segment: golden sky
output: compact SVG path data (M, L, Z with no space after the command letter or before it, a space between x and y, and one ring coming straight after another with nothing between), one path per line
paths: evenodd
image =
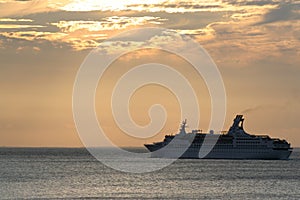
M300 146L300 71L300 3L295 0L268 0L264 1L250 0L201 0L197 1L191 0L178 1L174 0L155 0L143 1L131 0L123 1L65 0L61 1L51 0L46 1L32 0L23 1L7 0L0 0L0 123L0 146L49 146L72 147L82 146L74 125L72 114L72 90L77 71L88 53L106 39L124 31L136 28L153 27L173 29L194 39L206 49L219 68L226 88L227 102L227 114L223 131L228 129L235 115L240 113L246 115L245 128L249 133L260 134L267 134L273 137L285 138L295 146ZM97 104L98 116L106 129L112 130L109 136L116 144L124 146L136 146L162 139L165 133L176 133L179 123L178 104L170 92L164 88L150 85L135 93L130 104L133 119L140 125L148 124L147 108L156 102L165 105L169 117L162 133L146 140L137 140L124 135L116 128L107 109L107 104ZM106 80L113 85L114 75L132 65L153 61L157 58L183 71L189 64L178 58L171 57L163 52L142 51L139 55L129 55L113 64L116 70L111 73L107 72ZM206 87L201 83L195 83L200 103L202 121L200 129L207 130L210 105ZM192 83L196 79L193 74L186 75ZM97 91L97 99L101 99L103 91ZM118 64L121 60L124 66L121 70Z

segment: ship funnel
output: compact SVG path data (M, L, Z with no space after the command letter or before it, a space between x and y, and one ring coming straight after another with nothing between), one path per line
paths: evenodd
M243 115L236 115L236 118L234 120L232 125L229 130L229 133L231 133L238 130L243 130L243 124L244 120Z

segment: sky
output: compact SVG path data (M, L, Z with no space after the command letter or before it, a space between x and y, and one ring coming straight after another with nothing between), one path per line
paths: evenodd
M296 0L186 0L182 1L172 0L150 0L141 2L136 0L117 1L67 0L60 1L52 0L0 0L0 146L57 147L82 147L81 142L75 128L72 111L72 96L73 84L78 70L88 53L106 39L125 31L146 27L157 27L171 29L190 36L206 49L220 70L226 90L227 100L227 114L223 130L228 130L236 114L243 114L245 118L245 130L251 133L285 139L300 148L300 3ZM166 133L176 133L180 121L178 103L174 97L168 90L153 85L143 88L145 92L137 91L130 104L133 119L140 125L146 125L150 120L146 110L157 101L165 106L169 118L161 133L147 139L133 139L119 130L111 118L107 101L97 104L98 116L113 142L121 146L141 146L144 142L160 141ZM166 53L148 50L124 56L122 60L113 63L115 71L107 74L106 81L115 80L114 74L119 73L126 67L147 62L152 62L156 59L179 68L188 66L187 62ZM201 127L188 127L206 130L209 118L210 108L207 91L204 84L193 83L199 93L202 120ZM106 90L112 87L110 82L105 90L97 91L97 99L102 100ZM194 80L194 74L189 74L190 80Z

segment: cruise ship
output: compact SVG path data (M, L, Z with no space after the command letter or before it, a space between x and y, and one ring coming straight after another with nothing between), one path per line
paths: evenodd
M151 153L151 157L162 158L181 158L228 159L276 159L284 160L288 159L292 151L291 145L285 140L270 137L266 135L253 135L245 132L243 126L244 120L243 115L237 115L233 122L233 123L229 130L220 134L216 134L212 131L209 133L203 133L199 130L194 130L188 134L186 131L186 120L182 122L179 133L175 135L166 135L163 141L144 145Z

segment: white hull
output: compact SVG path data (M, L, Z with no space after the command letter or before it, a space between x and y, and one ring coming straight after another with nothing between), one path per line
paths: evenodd
M292 151L290 150L284 150L262 149L257 149L259 150L253 149L214 149L206 155L204 156L202 153L199 157L199 149L193 148L189 148L180 158L202 159L275 159L284 160L288 159ZM151 153L151 157L160 158L177 158L178 156L176 152L180 151L179 149L175 148L164 151L155 151Z

